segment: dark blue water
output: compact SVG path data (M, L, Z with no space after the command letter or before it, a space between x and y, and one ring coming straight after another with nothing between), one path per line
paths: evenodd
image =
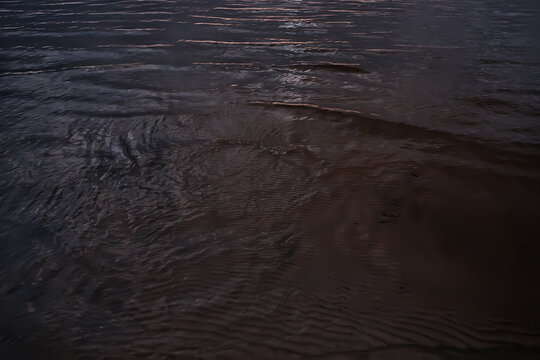
M533 0L501 1L497 0L233 1L12 1L0 1L0 353L6 358L97 359L187 359L194 358L479 359L536 358L540 343L540 244L540 2Z

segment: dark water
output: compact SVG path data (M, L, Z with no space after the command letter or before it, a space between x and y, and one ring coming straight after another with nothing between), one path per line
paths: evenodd
M4 358L103 359L186 359L191 358L480 359L537 358L540 340L540 2L527 0L211 1L0 1L0 255L0 347Z

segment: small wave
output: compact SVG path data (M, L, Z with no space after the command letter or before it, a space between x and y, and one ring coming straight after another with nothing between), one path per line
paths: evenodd
M293 65L288 66L302 70L320 70L341 72L348 73L354 73L367 74L371 72L358 64L344 63L324 62L322 63L304 63Z
M540 108L535 107L532 105L515 102L498 98L490 97L470 97L468 98L464 98L458 99L463 102L471 104L483 109L498 113L504 114L509 113L518 113L523 115L536 116L540 116Z

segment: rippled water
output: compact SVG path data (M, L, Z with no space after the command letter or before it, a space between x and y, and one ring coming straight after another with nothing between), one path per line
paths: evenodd
M249 358L426 359L534 358L540 346L540 263L538 259L540 232L540 4L535 0L485 0L243 1L235 0L171 1L0 1L0 154L0 347L3 354L28 358L81 359Z

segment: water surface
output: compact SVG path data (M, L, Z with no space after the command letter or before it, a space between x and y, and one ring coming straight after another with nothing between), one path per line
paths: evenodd
M0 349L11 357L66 359L313 358L360 359L534 358L540 346L540 270L538 251L540 208L540 6L536 0L501 1L497 0L241 1L226 0L178 1L12 1L0 1L0 252Z

